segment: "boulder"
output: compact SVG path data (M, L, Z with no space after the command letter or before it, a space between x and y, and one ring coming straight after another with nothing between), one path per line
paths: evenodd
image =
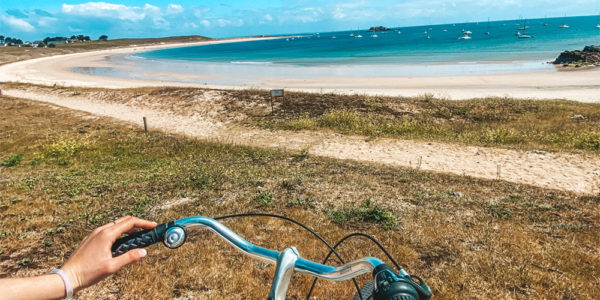
M559 56L553 63L554 64L570 65L574 64L579 66L582 65L600 65L600 46L592 46L587 46L582 50L566 51L562 52Z

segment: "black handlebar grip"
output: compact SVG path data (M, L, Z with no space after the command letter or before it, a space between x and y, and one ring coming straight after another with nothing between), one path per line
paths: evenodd
M112 255L115 257L123 254L132 249L143 248L149 246L158 242L162 241L167 228L167 224L159 224L154 229L150 229L137 232L118 239L114 243L111 248Z

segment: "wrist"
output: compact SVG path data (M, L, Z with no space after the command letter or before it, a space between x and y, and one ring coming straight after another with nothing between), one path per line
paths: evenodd
M71 281L68 276L63 270L59 269L54 269L49 273L58 275L61 278L63 290L62 296L63 294L65 299L72 299L74 293L73 290L72 286Z
M70 283L73 290L73 294L74 294L81 289L81 281L74 270L68 266L63 266L61 269L66 275Z

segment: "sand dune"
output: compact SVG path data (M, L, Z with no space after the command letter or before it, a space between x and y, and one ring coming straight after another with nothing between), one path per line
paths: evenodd
M490 179L497 179L543 187L589 194L598 194L600 186L600 161L596 155L552 153L536 151L521 151L433 142L425 142L382 138L370 140L360 136L348 136L331 133L307 132L270 131L234 126L217 122L208 117L201 115L186 116L176 115L172 112L145 108L140 105L131 105L105 102L81 97L69 97L17 90L4 90L5 95L46 102L66 107L141 125L143 115L147 117L151 129L229 143L294 150L308 150L310 154L341 159L346 159L439 172Z

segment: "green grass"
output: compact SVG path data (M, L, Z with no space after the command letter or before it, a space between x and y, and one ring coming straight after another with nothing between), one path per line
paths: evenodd
M336 210L329 210L328 214L336 223L341 224L349 222L369 222L383 225L385 228L390 229L397 224L395 217L389 212L379 206L371 200L367 199L359 206L354 206L354 205L342 207Z
M261 128L291 130L329 130L345 134L355 134L376 137L386 137L462 143L474 145L510 147L509 148L599 152L600 148L600 105L561 100L522 100L507 98L491 98L456 101L437 99L428 95L410 98L400 97L382 97L358 95L311 94L306 93L287 93L285 104L281 104L275 115L252 115L248 123ZM258 99L263 95L258 91L237 91L229 93L231 98L240 101L249 101L242 98ZM582 115L583 119L571 118L576 115Z
M16 154L18 155L11 156L2 162L0 164L1 166L8 167L12 167L17 165L22 161L23 157L23 155L21 154Z

